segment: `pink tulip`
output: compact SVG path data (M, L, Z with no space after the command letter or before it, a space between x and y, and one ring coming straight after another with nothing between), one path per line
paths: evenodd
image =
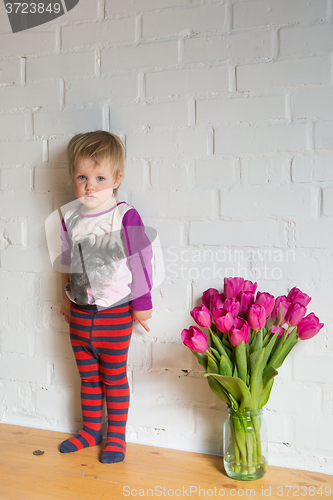
M285 331L285 330L283 327L279 326L275 326L271 329L271 333L275 334L278 333L278 338L281 338L283 335ZM289 335L288 333L287 338Z
M257 284L256 282L254 283L248 280L245 280L244 283L243 288L243 292L252 292L253 294L255 293L257 288Z
M188 347L193 351L200 353L202 353L206 351L208 347L208 343L206 335L198 328L192 325L189 329L184 329L181 333L181 338L184 344Z
M209 328L211 325L211 315L208 309L205 305L202 304L202 305L195 307L190 313L192 317L196 322L199 326Z
M302 305L299 303L292 303L288 309L285 319L289 326L297 326L304 317L306 312L306 307Z
M275 299L274 296L268 293L264 292L265 293L258 292L256 297L255 304L257 304L263 306L266 312L266 317L267 319L270 315L273 309L275 303Z
M224 333L228 333L234 325L235 323L235 319L232 314L225 309L217 309L214 313L214 319L216 327L222 332Z
M238 315L240 308L240 304L238 300L234 299L226 299L224 303L224 309L225 309L232 314L232 315L235 319Z
M204 293L203 291L202 299L202 303L210 310L211 301L211 297L214 295L219 293L218 290L211 288L209 289L207 289Z
M247 320L249 324L252 329L257 330L264 328L264 327L266 323L266 311L264 307L258 304L252 304L248 311Z
M249 342L250 338L250 329L248 324L246 320L240 318L236 318L235 323L235 325L231 330L229 334L231 343L235 348L242 340L246 344Z
M221 294L218 293L211 296L210 309L211 313L213 314L216 309L223 308L224 304L225 297L223 293Z
M324 325L323 323L319 323L319 319L313 314L315 313L310 313L310 314L303 318L299 323L297 327L297 331L298 337L302 340L306 340L311 338L315 336Z
M271 315L272 321L276 322L279 316L280 310L281 307L281 311L282 315L280 320L280 324L283 324L285 321L285 317L288 310L291 304L291 300L286 296L280 296L276 298L274 307L273 308Z
M289 292L288 297L293 303L299 303L304 306L306 307L309 303L311 301L311 297L310 297L306 294L302 292L296 287L295 287Z
M243 291L245 292L241 292L238 296L238 298L240 305L239 315L242 317L246 317L249 309L252 304L253 304L254 300L254 293L249 291Z
M224 278L224 293L226 298L236 298L239 293L244 290L243 289L244 280L245 279L236 277L234 278Z

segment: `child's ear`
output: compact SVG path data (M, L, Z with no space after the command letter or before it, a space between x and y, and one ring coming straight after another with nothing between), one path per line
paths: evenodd
M123 173L119 173L119 174L115 181L114 188L115 189L117 189L119 186L121 182L123 175Z

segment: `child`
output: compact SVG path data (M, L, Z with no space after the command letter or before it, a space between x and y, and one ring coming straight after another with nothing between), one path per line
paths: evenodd
M105 395L108 415L108 428L106 445L100 460L103 464L123 461L126 451L125 432L129 402L129 389L126 372L128 351L133 325L137 320L148 332L147 320L152 314L151 290L152 284L151 246L138 212L125 202L118 203L114 197L121 182L124 169L124 150L120 138L103 130L73 136L68 145L69 169L78 203L66 212L62 221L62 254L61 263L68 272L62 272L62 306L60 312L69 324L71 342L81 379L81 397L83 421L83 430L60 445L60 452L65 453L73 452L86 447L102 443L102 416Z

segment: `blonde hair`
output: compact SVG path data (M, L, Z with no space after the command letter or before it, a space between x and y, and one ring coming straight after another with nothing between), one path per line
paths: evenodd
M119 137L106 131L99 130L99 131L77 134L69 142L67 148L67 154L69 162L69 174L71 179L73 179L76 169L78 161L85 158L90 158L94 161L96 166L101 164L104 160L110 162L110 169L116 180L120 174L124 172L125 164L125 149L123 144ZM116 194L118 188L115 191Z

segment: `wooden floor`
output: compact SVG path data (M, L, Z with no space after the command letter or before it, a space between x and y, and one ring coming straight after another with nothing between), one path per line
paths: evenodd
M262 479L250 482L236 481L232 480L225 475L221 457L173 450L129 443L125 461L117 464L103 464L98 461L103 445L68 454L61 454L58 450L59 444L68 434L8 425L0 423L0 500L70 500L74 499L89 500L135 498L190 498L194 499L231 497L239 498L257 497L275 499L299 497L305 499L333 499L333 476L269 466L268 471ZM39 450L45 451L43 455L35 456L32 451ZM331 495L326 495L329 487L332 491Z

